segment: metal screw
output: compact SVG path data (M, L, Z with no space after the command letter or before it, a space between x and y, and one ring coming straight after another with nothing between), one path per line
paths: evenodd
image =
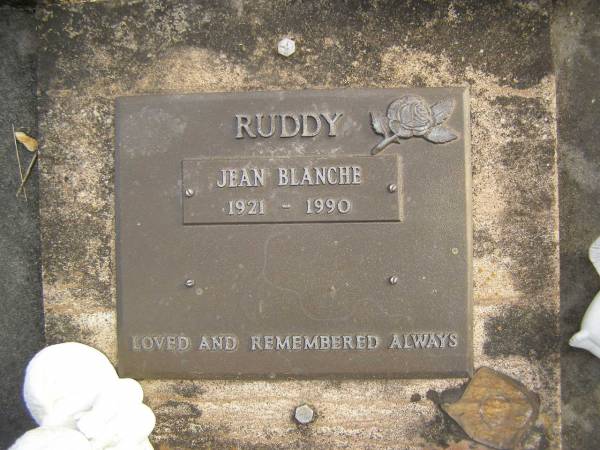
M195 284L195 280L191 279L187 279L185 282L185 286L189 288L193 287Z
M309 406L305 404L299 406L295 408L294 418L299 424L306 425L310 423L314 420L314 413L313 409Z
M458 255L459 251L458 248L452 248L451 252L452 252L453 255Z
M398 188L396 184L389 184L387 188L390 193L396 193Z
M188 188L186 189L185 190L185 196L189 198L190 197L192 197L195 193L193 189L189 188Z
M389 283L392 285L396 285L397 284L399 280L397 276L391 276L389 279Z
M292 55L295 51L296 48L295 43L292 39L286 38L284 38L278 42L278 53L283 56L288 57Z

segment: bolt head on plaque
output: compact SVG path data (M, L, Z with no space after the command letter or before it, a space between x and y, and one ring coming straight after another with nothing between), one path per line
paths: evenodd
M297 422L302 425L306 425L310 423L314 420L314 413L313 409L309 406L305 404L296 407L294 414L294 417Z
M286 37L286 38L281 39L278 43L277 48L280 55L287 57L291 56L295 51L296 50L296 46L295 42L291 39Z

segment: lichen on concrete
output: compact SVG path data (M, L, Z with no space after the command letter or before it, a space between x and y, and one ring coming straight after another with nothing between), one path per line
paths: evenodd
M474 349L476 366L487 365L516 378L541 396L540 418L525 443L527 448L560 447L559 373L555 331L558 321L558 265L555 94L551 63L548 5L544 2L485 3L476 1L386 2L203 2L150 0L137 2L63 3L43 6L39 12L42 54L40 58L41 172L44 285L47 332L52 342L75 339L96 346L115 360L116 333L114 273L113 101L119 95L166 92L200 92L344 87L380 87L465 85L470 87L473 176L474 270ZM143 382L147 400L159 418L153 440L166 448L224 447L265 448L361 448L471 446L427 393L459 389L465 380L227 381L148 381ZM295 407L306 402L318 410L318 420L304 428L291 420ZM297 53L286 59L277 54L276 43L283 35L295 38ZM545 333L543 339L523 340L522 331L529 324Z

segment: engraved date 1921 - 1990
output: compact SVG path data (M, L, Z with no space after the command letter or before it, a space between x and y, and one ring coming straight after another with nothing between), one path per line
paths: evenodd
M316 214L347 214L351 212L352 208L352 201L347 198L307 198L304 204L305 207L304 212L309 215ZM238 216L246 215L251 216L260 215L264 215L266 210L265 199L238 199L228 201L224 209L229 216L239 215ZM292 209L293 205L288 202L284 202L279 206L283 209Z

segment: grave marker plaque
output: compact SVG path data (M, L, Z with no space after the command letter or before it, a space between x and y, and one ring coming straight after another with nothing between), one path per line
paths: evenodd
M472 372L470 159L468 96L463 88L433 88L425 89L356 89L121 97L116 104L116 228L119 366L120 374L142 378L317 377L431 377L464 376Z

